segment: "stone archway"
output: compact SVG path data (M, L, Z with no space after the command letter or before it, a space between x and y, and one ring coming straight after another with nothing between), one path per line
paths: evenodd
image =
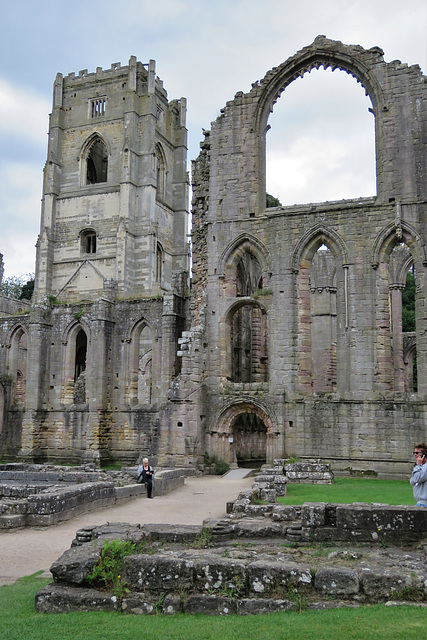
M263 420L257 415L253 413L241 413L235 420L232 426L232 433L234 448L238 466L241 467L259 467L266 462L267 436L267 428Z
M274 430L272 418L264 408L250 401L234 404L226 408L216 421L217 427L211 430L211 452L233 466L259 466L266 462L271 462L276 455L276 447L277 435Z

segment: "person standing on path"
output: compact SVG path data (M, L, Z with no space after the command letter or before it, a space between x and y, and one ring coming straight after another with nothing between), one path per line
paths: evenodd
M153 498L152 494L154 470L149 464L148 458L143 458L143 464L138 467L138 481L140 478L145 485L147 489L147 497L151 499Z
M410 482L413 487L413 493L417 506L421 506L427 508L427 444L421 443L422 444L415 445L413 453L415 457L415 465L411 475Z

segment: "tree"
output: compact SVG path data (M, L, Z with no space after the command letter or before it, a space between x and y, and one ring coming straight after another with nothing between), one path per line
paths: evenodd
M27 274L22 276L10 276L3 280L0 291L1 295L17 299L31 300L32 295L34 288L34 274Z
M405 288L402 292L402 332L411 332L415 331L415 277L413 272L411 269L407 275Z
M267 193L266 196L266 207L268 208L273 207L277 207L282 206L281 203L278 198L275 197Z

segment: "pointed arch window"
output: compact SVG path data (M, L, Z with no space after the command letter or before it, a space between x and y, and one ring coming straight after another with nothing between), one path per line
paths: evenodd
M166 188L166 158L162 146L157 143L155 152L156 160L156 198L163 200L165 196Z
M94 135L87 145L82 157L82 185L90 185L103 183L107 182L108 174L108 153L106 145L99 135Z
M87 343L87 337L85 331L82 329L80 329L76 337L75 362L75 370L74 381L77 381L80 376L86 369Z
M162 247L159 242L158 244L157 242L156 249L156 260L155 281L160 284L162 283L163 270L164 252Z
M246 252L237 265L236 272L236 296L250 296L263 286L261 267L256 257L251 252Z
M250 383L268 381L267 330L267 315L265 310L258 305L247 304L239 307L231 314L229 321L229 331L231 363L231 381L236 382Z
M26 386L27 354L27 335L22 327L18 327L14 332L11 339L11 346L9 358L9 372L13 381L13 399L19 404L25 404Z

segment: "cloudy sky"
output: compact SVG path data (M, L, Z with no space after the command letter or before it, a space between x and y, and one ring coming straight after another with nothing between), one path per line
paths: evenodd
M51 108L52 84L56 74L108 68L115 62L127 63L132 54L144 63L153 57L157 62L157 73L164 82L170 99L184 96L188 99L189 161L197 156L202 128L208 128L226 102L240 90L245 92L272 67L280 64L320 34L350 44L359 44L366 48L381 46L386 62L398 59L409 64L419 64L425 75L427 70L427 0L322 0L138 0L104 0L97 2L77 0L0 0L0 41L2 65L0 71L0 196L1 236L0 251L4 256L6 276L27 274L34 271L35 245L39 228L42 171L46 156L48 116ZM370 102L354 79L339 70L333 73L318 70L292 83L279 100L269 122L267 189L285 204L375 195L373 132L373 117L368 111Z

